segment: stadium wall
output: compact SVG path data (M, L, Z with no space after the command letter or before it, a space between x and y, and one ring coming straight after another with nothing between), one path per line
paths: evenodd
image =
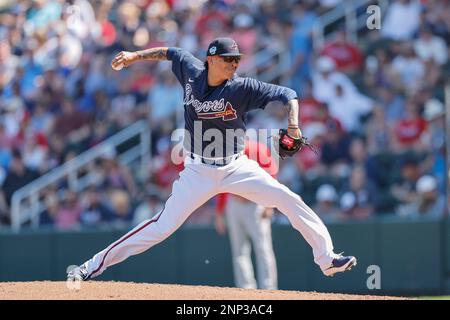
M369 221L338 223L328 225L337 253L341 250L358 257L358 264L351 272L339 274L332 278L324 277L314 263L311 250L303 238L288 225L273 225L273 238L278 270L279 288L289 290L373 294L423 295L428 294L448 294L450 290L450 221L425 220L413 222L387 218ZM97 280L104 280L220 286L233 286L233 275L229 243L227 236L218 236L212 228L181 228L166 240L145 253L133 257L107 270ZM126 233L128 229L110 229L63 232L48 230L26 231L16 234L9 231L0 231L0 281L28 281L43 280L64 281L67 267L84 261ZM374 284L370 266L380 267L380 289L368 289L367 282Z

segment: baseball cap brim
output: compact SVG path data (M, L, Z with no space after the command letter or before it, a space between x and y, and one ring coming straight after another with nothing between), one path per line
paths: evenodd
M223 54L219 54L219 56L224 56L222 57L229 56L242 56L245 54L239 53L225 53Z

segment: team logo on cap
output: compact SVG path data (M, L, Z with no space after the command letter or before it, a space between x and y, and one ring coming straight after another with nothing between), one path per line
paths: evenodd
M210 48L209 51L210 54L213 55L215 54L217 49L216 46L214 46Z
M238 50L238 46L236 42L234 40L232 44L230 47L230 49L237 50Z

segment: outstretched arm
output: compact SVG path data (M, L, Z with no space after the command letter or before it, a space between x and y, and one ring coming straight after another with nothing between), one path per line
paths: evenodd
M292 99L287 102L286 106L288 111L288 134L294 138L301 138L302 136L298 123L299 113L299 107L298 100L296 99Z
M157 48L152 48L145 50L135 52L138 54L140 60L155 60L159 61L164 60L168 60L167 57L167 53L168 47L155 47Z
M148 49L134 52L123 51L116 55L114 59L112 60L111 64L114 68L122 64L126 67L130 66L132 64L137 61L143 60L158 61L168 60L167 57L167 53L168 47L157 47Z

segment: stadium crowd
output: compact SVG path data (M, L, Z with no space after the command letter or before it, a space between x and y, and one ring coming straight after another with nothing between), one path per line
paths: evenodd
M45 211L40 218L40 225L61 228L96 227L103 224L136 224L160 211L181 168L170 161L170 133L182 125L182 90L170 70L170 63L138 63L119 72L111 70L110 61L121 50L133 51L156 46L175 46L184 48L203 59L207 45L214 37L227 35L235 39L246 56L242 64L248 63L253 54L276 43L283 46L291 58L287 84L298 92L300 101L300 122L303 133L319 148L319 157L308 149L281 163L279 179L303 197L326 222L350 219L365 219L381 215L396 215L414 219L424 216L441 217L447 212L446 179L444 86L449 77L450 0L399 0L389 2L380 30L360 30L356 43L349 39L341 22L333 26L337 32L319 48L313 41L313 30L321 15L339 4L341 0L245 0L143 0L127 1L105 0L47 0L17 1L11 0L0 3L0 225L9 226L11 198L14 191L140 119L147 119L152 133L152 160L149 164L149 178L143 181L129 168L121 165L114 156L106 157L92 165L98 177L94 185L78 194L66 186L55 185L45 190ZM268 108L249 115L249 127L281 128L287 126L284 108ZM213 199L192 215L188 222L211 224L214 217ZM274 219L281 223L286 222L280 214Z

